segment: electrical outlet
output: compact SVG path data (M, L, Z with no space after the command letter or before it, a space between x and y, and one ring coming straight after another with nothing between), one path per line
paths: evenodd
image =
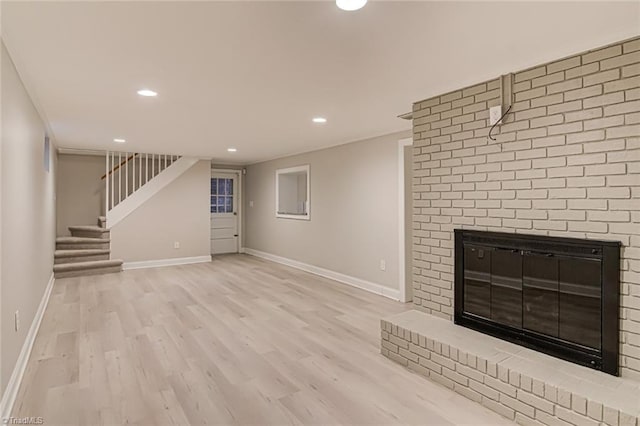
M20 325L19 310L16 310L15 313L15 330L16 332L19 331Z
M180 244L177 240L175 243L174 241L174 249L178 249L180 248Z
M488 124L493 125L499 122L502 116L502 107L503 106L499 105L490 108L490 120Z
M254 206L254 202L253 201L249 201L249 207L253 207Z
M383 258L381 261L380 259L380 270L382 271L386 271L386 262Z

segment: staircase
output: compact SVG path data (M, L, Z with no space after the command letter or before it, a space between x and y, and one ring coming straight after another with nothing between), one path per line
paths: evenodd
M105 227L106 219L102 216L98 221L98 226L75 226L69 227L72 237L57 237L56 242L56 249L54 255L54 273L56 278L70 277L120 272L122 268L123 260L110 260L110 231Z
M173 155L120 152L107 152L105 174L102 178L105 182L105 199L107 227L113 227L141 205L151 198L158 192L198 162L198 158Z
M197 158L172 155L107 151L105 155L105 173L101 178L104 182L104 197L105 215L98 218L97 226L69 226L71 236L60 237L56 238L56 249L54 257L54 273L57 278L120 272L124 261L110 259L110 229L141 205L195 164L198 160Z

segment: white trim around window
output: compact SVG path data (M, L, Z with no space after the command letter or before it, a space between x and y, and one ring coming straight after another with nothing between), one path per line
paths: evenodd
M281 218L301 220L310 220L310 165L305 165L281 169L277 169L275 175L275 214L277 218ZM278 208L279 206L279 178L280 174L297 173L299 172L306 172L306 196L305 207L306 214L290 214L280 213Z

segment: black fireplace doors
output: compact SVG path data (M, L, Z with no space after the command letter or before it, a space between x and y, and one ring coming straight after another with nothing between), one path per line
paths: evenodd
M619 262L620 242L614 242L463 230L455 230L455 323L577 363L617 375L618 369Z

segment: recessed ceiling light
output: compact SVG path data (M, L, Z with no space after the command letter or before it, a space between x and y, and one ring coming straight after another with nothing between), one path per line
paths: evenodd
M326 123L327 121L327 119L323 117L316 117L311 120L315 123Z
M125 139L119 138L114 138L113 141L117 143L125 143L126 141Z
M368 0L336 0L336 3L337 7L343 10L348 11L354 11L360 9L366 5L367 1Z
M142 89L136 92L142 96L149 97L153 97L157 96L157 92L147 89Z
M235 152L238 150L235 148L228 148L227 151L230 152Z

